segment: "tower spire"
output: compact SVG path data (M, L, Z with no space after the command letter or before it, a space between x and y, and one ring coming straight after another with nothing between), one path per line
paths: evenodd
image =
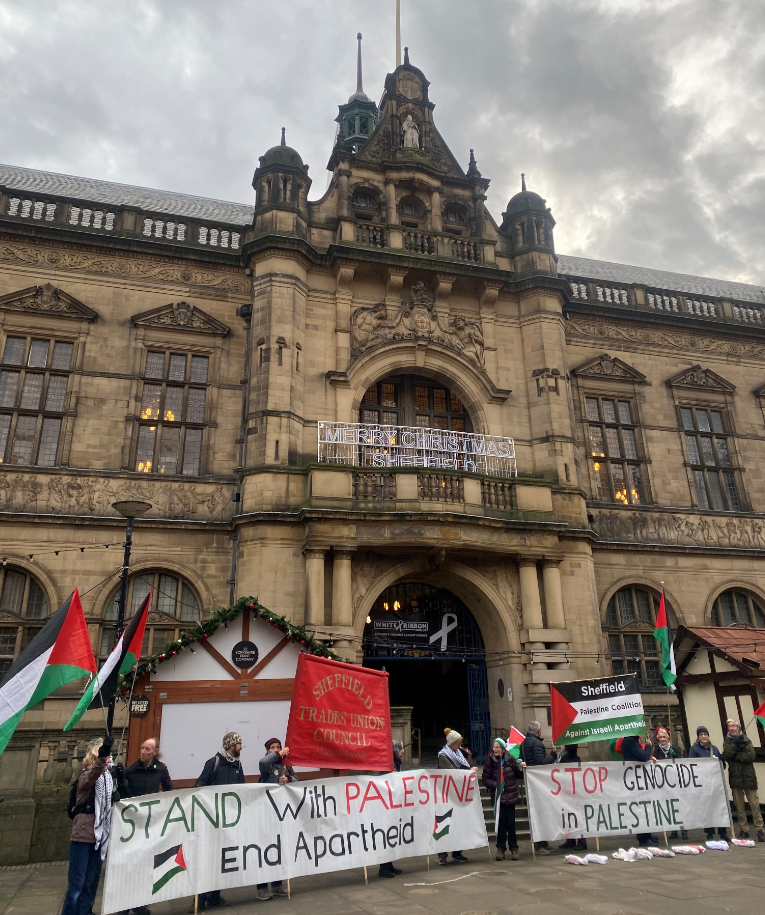
M286 136L285 138L286 131L284 127L282 127L281 130L281 141L280 145L282 146L286 146Z
M401 34L400 11L400 0L396 0L396 67L401 66Z
M525 173L521 173L522 183L522 187L521 191L526 193L526 190Z
M357 100L358 101L369 102L370 101L363 89L362 66L362 59L361 44L362 36L360 32L357 35L358 46L357 55L357 83L356 92L349 99L349 103Z

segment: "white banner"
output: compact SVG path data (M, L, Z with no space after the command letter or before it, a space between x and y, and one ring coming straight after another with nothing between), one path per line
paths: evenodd
M103 914L199 893L383 863L396 859L486 846L488 842L476 774L469 771L415 770L378 776L359 775L293 783L284 786L252 784L194 788L128 799L115 804L103 899Z
M555 841L561 839L628 835L696 828L732 826L721 762L714 759L679 759L672 762L649 764L626 762L596 762L579 766L538 766L524 769L531 833L534 841Z

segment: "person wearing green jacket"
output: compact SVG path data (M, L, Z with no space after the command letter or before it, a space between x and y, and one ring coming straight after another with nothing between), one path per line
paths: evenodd
M749 830L745 805L748 800L758 841L765 842L765 834L758 793L758 783L754 765L756 754L751 740L743 734L739 722L729 719L726 723L728 731L724 739L722 751L723 758L727 761L729 770L729 782L738 816L739 838L749 839Z

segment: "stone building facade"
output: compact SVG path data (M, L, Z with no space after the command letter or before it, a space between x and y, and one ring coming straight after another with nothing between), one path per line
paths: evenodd
M97 656L104 658L112 643L124 522L110 505L126 497L149 501L153 509L135 525L130 607L155 587L145 651L154 654L188 622L244 593L312 628L352 660L388 667L394 704L412 707L416 738L428 745L446 725L465 727L477 747L499 729L535 718L548 727L549 682L635 669L656 722L677 706L661 686L651 631L663 581L673 624L765 626L765 485L756 471L765 454L765 294L756 287L556 254L552 211L540 195L523 187L498 218L487 207L488 186L471 151L465 169L435 127L428 80L408 59L387 78L379 109L360 88L340 110L326 194L311 201L309 168L284 140L263 154L253 176L254 205L236 204L0 165L0 665L6 666L74 587L79 588ZM28 713L0 765L0 782L10 790L60 783L101 719L92 712L67 744L58 729L75 701L65 694ZM373 616L394 612L443 622L445 645L376 639ZM429 450L391 450L382 440L331 449L354 424L430 430ZM449 441L489 442L483 434L514 449L480 465L455 459Z

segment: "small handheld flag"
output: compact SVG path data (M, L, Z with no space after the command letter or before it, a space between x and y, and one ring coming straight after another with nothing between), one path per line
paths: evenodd
M0 682L0 755L5 749L24 711L40 702L56 689L90 673L95 673L96 665L78 592L76 589L21 653Z
M152 589L131 618L128 626L101 668L85 689L84 693L63 730L67 731L74 727L87 709L101 706L107 706L116 692L119 676L129 671L140 658L148 608L151 606Z
M510 754L518 760L520 757L520 748L525 739L524 735L513 726L511 726L507 741L507 749Z
M674 691L674 684L677 678L672 636L668 623L663 588L657 615L654 636L661 646L661 672L664 683Z
M762 726L765 727L765 703L764 703L753 712L755 716Z

